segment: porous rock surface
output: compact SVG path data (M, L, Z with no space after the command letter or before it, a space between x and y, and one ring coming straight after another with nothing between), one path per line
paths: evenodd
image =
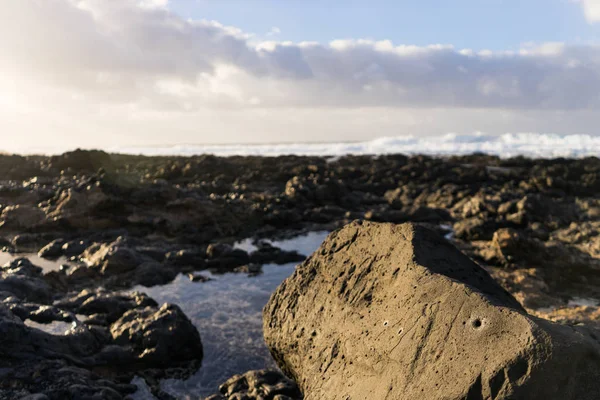
M600 399L600 334L587 328L560 325L528 315L515 299L503 289L480 267L438 235L420 226L354 222L330 235L323 245L288 278L272 296L264 311L265 339L280 367L298 383L306 399Z

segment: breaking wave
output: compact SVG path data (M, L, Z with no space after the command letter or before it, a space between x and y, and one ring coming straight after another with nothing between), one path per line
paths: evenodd
M124 147L108 149L115 152L130 154L159 155L178 155L185 156L201 154L212 154L221 156L244 155L264 156L297 155L339 156L348 154L363 155L374 155L400 153L409 154L444 155L462 155L476 153L484 153L505 158L517 156L523 156L536 158L600 156L600 136L582 135L564 135L529 133L506 134L495 136L477 133L470 135L447 134L442 136L417 137L413 136L385 137L361 142L316 143L263 144L247 145L234 144L226 145L179 145L159 147Z

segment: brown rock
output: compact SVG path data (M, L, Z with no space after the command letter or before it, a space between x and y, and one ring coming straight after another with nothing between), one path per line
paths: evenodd
M297 381L306 399L593 399L600 398L600 347L597 334L585 328L562 326L531 316L481 268L440 237L424 228L410 224L397 225L354 222L330 235L323 245L286 280L272 296L264 311L265 339L280 367Z

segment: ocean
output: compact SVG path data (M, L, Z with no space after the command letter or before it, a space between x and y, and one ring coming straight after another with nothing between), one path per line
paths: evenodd
M501 135L488 135L481 133L466 135L450 133L441 136L406 136L382 137L371 140L351 142L249 144L225 144L215 145L179 144L156 146L137 145L133 146L112 146L101 149L112 153L135 154L163 156L189 156L203 154L211 154L221 156L270 156L293 155L334 156L350 155L376 155L400 153L406 154L443 155L463 155L475 153L482 153L499 156L503 158L522 156L533 158L554 158L558 157L577 158L600 155L600 136L578 134L568 135L533 133L508 133ZM76 148L53 148L30 147L3 149L6 151L21 154L59 154Z

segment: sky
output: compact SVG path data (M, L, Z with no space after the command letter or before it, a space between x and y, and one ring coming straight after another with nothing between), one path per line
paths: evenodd
M422 136L483 132L494 135L510 132L529 132L597 135L600 117L600 0L406 0L72 0L0 0L0 15L6 16L0 28L0 150L24 152L47 149L84 147L109 148L193 144L349 141L408 135Z

